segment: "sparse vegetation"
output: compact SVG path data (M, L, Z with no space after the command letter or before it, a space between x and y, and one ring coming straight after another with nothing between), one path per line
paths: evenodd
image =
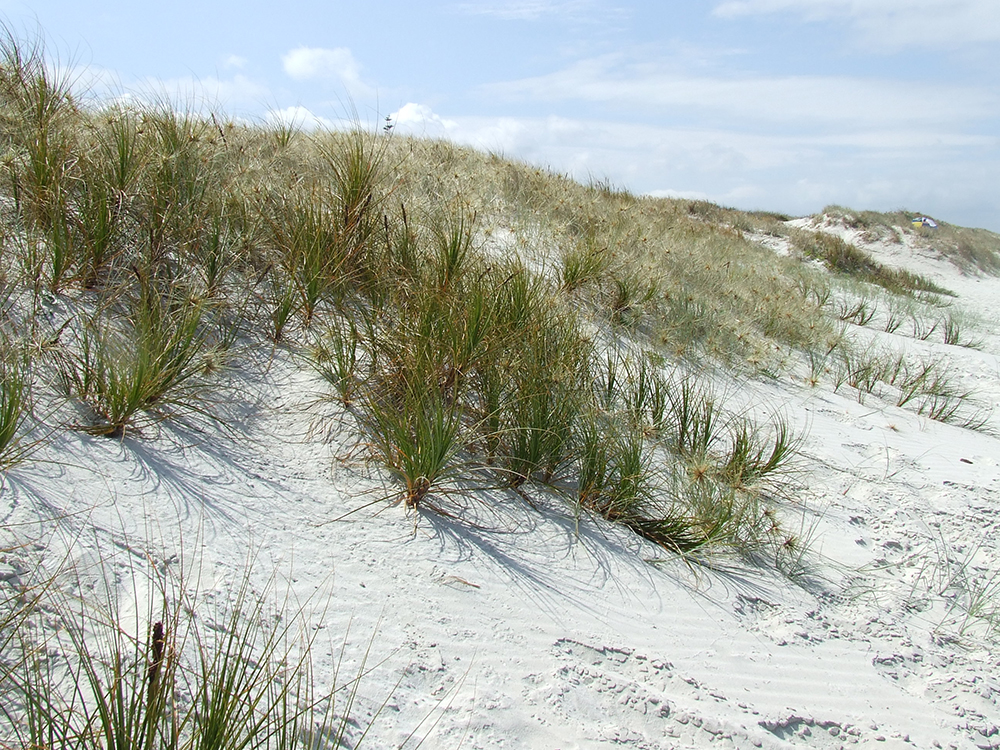
M953 293L939 286L928 279L903 269L891 269L877 262L869 255L856 246L845 241L838 236L823 232L797 232L792 235L792 241L795 248L805 256L823 261L832 271L876 285L896 293L928 292L933 294L952 295Z
M26 360L1 332L0 334L0 346L4 352L0 356L0 470L5 469L23 458L23 452L21 448L22 428L30 408L30 371Z
M207 370L208 335L204 328L202 303L189 300L165 300L147 288L140 298L132 304L127 324L121 328L118 321L100 317L84 321L77 340L66 345L58 358L60 375L67 393L86 405L93 417L78 427L88 433L121 438L142 413L160 420L181 409L208 414L198 391L198 378Z
M913 227L912 221L915 217L928 215L924 212L903 210L884 213L869 211L856 211L839 206L828 206L823 209L824 214L841 221L848 227L864 231L871 239L897 241L906 235L914 235L933 240L935 249L965 271L987 273L993 275L1000 273L1000 236L989 230L958 227L939 220L936 228Z
M978 400L974 391L958 385L958 377L942 360L929 357L917 358L909 357L903 352L872 345L862 350L849 346L841 347L833 383L837 389L845 383L856 390L858 401L863 401L866 395L877 394L901 407L905 406L932 419L976 430L987 429L992 411Z
M270 612L264 592L253 590L247 580L214 607L198 601L176 581L158 580L148 598L157 604L142 614L132 630L123 624L129 619L106 583L106 601L77 599L68 592L84 583L62 574L44 581L4 583L0 595L0 695L0 742L17 747L132 748L315 748L320 740L326 746L359 745L367 731L350 714L366 665L363 659L357 674L317 694L310 665L315 634L305 635L303 615L285 608Z

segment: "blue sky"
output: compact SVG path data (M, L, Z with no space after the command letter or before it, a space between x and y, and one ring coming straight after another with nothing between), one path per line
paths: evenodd
M353 110L373 125L389 113L399 132L445 137L588 179L605 179L639 193L702 197L728 205L805 215L831 203L882 210L905 207L957 223L1000 230L1000 6L999 0L706 0L702 2L627 2L611 0L470 0L351 2L313 0L218 2L0 0L0 13L16 34L42 33L51 59L71 68L97 95L166 93L189 102L206 102L230 116L254 119L292 118L306 126L338 123Z

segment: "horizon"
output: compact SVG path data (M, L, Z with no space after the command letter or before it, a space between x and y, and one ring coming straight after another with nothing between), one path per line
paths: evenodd
M650 2L615 3L602 0L525 0L490 2L381 3L377 13L340 2L325 6L301 0L279 8L254 0L235 14L223 3L181 3L142 9L113 0L96 11L60 0L0 3L0 12L16 38L42 37L50 63L63 66L94 98L169 96L175 101L206 102L227 116L259 122L292 121L306 128L335 125L352 115L376 128L389 115L396 133L441 138L516 158L585 181L603 181L637 194L706 200L737 208L807 216L835 203L855 210L906 210L952 223L1000 231L1000 198L994 189L1000 172L1000 73L993 62L1000 46L1000 7L986 0L876 0L719 0L662 7Z

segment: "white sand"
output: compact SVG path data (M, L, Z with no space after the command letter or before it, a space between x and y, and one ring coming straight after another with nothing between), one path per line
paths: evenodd
M985 434L939 423L871 396L861 403L847 385L835 393L828 377L813 388L800 377L745 385L755 400L780 407L807 436L797 494L812 530L815 575L800 586L760 569L711 570L643 562L661 553L620 530L595 521L578 526L558 502L541 497L542 513L502 495L467 491L455 495L487 529L428 514L415 519L390 502L394 486L366 457L349 418L319 398L326 389L304 364L279 350L263 378L237 373L233 383L240 397L226 408L233 433L210 425L197 432L171 426L120 443L62 430L28 462L10 472L0 498L4 524L23 524L51 569L68 557L92 583L103 576L131 603L130 573L154 564L183 573L210 606L213 592L238 583L251 556L253 583L300 604L317 630L317 674L326 681L347 637L341 677L354 675L369 643L368 673L361 685L355 738L385 701L363 746L450 748L559 748L1000 747L1000 656L983 619L963 614L962 574L1000 581L1000 440ZM965 276L924 248L888 244L868 248L881 259L925 274L960 294L957 303L993 322L1000 307L1000 280ZM1000 334L993 323L975 332L984 342L982 352L861 330L857 335L891 339L895 346L945 356L989 404L1000 405ZM1000 619L996 594L986 605Z

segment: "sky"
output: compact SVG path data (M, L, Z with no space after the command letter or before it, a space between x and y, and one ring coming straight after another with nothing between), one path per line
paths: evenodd
M273 0L144 2L140 0L0 0L0 16L17 38L42 37L51 63L69 72L89 96L163 97L254 122L292 121L304 128L335 127L352 118L376 128L389 116L397 133L445 138L571 175L581 181L598 180L641 194L702 198L730 206L805 216L833 203L857 209L908 210L958 224L1000 230L1000 1L996 0L544 0L351 0Z

